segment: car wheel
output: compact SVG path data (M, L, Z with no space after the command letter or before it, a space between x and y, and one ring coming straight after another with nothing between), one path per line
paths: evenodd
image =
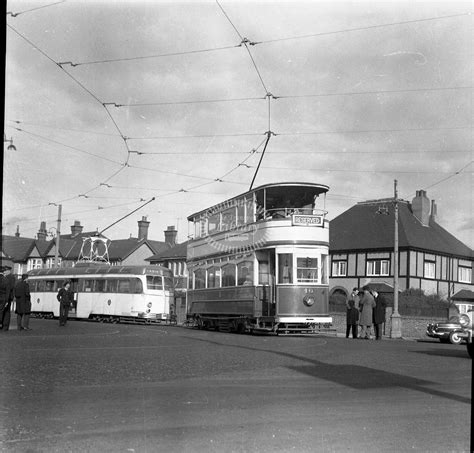
M468 342L467 345L467 349L468 353L472 360L474 357L474 343L470 342Z
M459 345L462 341L462 337L459 336L459 332L454 331L450 333L449 338L450 342L453 344Z

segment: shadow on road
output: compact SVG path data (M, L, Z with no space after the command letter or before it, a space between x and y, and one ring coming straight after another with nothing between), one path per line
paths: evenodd
M306 365L296 366L286 366L288 368L307 375L332 382L359 390L363 390L377 388L391 388L395 387L408 389L466 404L471 404L471 398L461 396L431 388L430 386L437 386L436 382L419 379L395 373L388 372L364 366L356 365L335 365L286 352L265 348L252 347L235 344L224 343L207 339L203 339L192 337L193 341L200 341L222 346L232 346L237 348L274 354L280 356L298 360L306 363ZM446 350L446 352L456 352L456 350Z

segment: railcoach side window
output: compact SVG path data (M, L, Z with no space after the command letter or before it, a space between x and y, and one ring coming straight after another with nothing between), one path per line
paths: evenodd
M106 280L104 279L99 279L95 281L94 293L95 292L106 292Z
M278 283L289 284L287 283L292 283L292 275L293 271L292 264L292 254L278 254Z
M45 287L45 291L51 292L54 291L54 280L46 280Z
M163 288L162 276L152 276L148 275L147 278L147 288L150 290L162 290Z
M130 279L119 279L118 282L118 292L121 293L130 293Z
M56 292L57 292L63 287L64 281L65 280L55 280L55 283L53 291Z
M118 280L116 279L109 279L108 281L107 279L106 289L107 287L107 292L111 293L115 293L118 292Z
M236 269L235 264L231 263L225 265L221 268L222 276L222 287L224 287L235 286L236 278Z
M318 280L318 259L313 257L297 257L297 283L316 283Z
M94 281L93 279L85 279L83 282L83 291L86 292L91 292L93 291Z
M214 266L208 269L207 274L208 278L207 279L208 283L207 287L209 288L213 288L220 287L220 268Z
M205 270L203 269L199 269L194 272L194 289L200 289L205 288Z
M143 293L143 286L142 281L138 278L134 278L132 279L131 280L131 292L135 294L139 294Z
M248 286L253 285L253 262L248 261L242 262L237 264L237 278L238 286Z

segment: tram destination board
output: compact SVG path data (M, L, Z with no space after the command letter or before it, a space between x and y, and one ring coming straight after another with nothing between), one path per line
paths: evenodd
M295 226L308 226L323 227L324 223L324 216L320 215L300 215L296 214L292 216L292 224Z

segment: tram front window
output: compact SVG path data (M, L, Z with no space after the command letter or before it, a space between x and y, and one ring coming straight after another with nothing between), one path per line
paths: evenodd
M313 257L297 257L297 279L298 283L318 283L318 259Z

